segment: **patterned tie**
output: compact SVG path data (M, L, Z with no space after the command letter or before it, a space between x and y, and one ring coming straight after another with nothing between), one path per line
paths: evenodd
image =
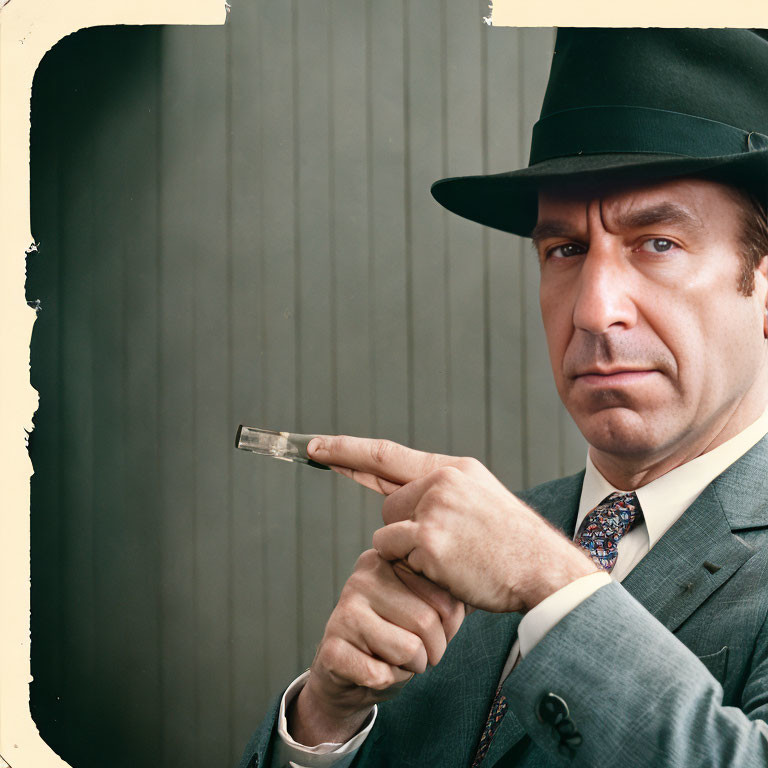
M627 493L613 492L586 516L582 522L576 542L584 548L596 564L610 573L614 567L618 556L617 545L622 536L629 531L633 524L642 520L642 512L635 492Z
M488 718L482 733L474 759L471 768L477 768L485 757L494 734L504 716L508 705L506 697L501 692L501 683L497 690L489 712Z

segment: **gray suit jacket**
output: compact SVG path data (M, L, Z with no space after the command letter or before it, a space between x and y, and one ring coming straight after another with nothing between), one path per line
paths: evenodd
M768 473L768 437L764 439L714 481L622 582L605 586L569 614L522 660L503 684L510 706L493 740L483 767L576 765L662 768L768 766ZM395 699L380 706L378 720L354 762L355 768L410 767L465 768L469 767L521 615L476 612L467 619L438 666L413 679ZM583 477L582 473L542 485L520 496L567 534L572 536ZM263 766L275 731L277 700L243 755L241 768ZM567 705L567 718L579 734L570 758L558 752L564 726L540 707L555 694Z

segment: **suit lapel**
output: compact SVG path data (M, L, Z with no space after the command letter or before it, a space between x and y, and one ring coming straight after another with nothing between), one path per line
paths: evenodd
M693 504L623 581L623 586L648 610L671 631L675 631L710 595L730 578L755 552L737 536L733 534L714 485L710 485Z
M508 708L494 735L485 758L482 764L484 768L490 768L521 740L525 735L525 731L515 714L511 709Z
M768 475L768 438L764 438L711 483L673 526L623 581L623 586L671 631L675 631L712 593L730 579L753 554L754 550L737 535L738 531L768 525L768 514L764 494L765 479Z

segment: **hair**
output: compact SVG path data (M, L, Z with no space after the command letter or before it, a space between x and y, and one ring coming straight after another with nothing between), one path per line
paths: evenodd
M749 296L753 293L755 286L755 272L764 257L768 256L768 214L765 203L753 193L742 188L732 187L742 210L742 225L740 237L742 264L738 287L743 296Z

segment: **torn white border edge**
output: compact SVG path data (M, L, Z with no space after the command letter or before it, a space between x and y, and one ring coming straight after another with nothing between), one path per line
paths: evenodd
M0 474L3 497L0 509L0 757L0 766L11 768L64 768L68 765L41 739L29 710L30 656L30 479L32 472L26 440L39 399L30 382L30 347L32 328L36 313L25 301L26 252L33 242L30 218L30 179L29 174L31 90L35 71L45 54L64 37L83 28L112 25L224 25L228 13L224 0L68 0L65 4L45 0L0 0L0 366Z
M566 0L550 0L546 3L537 3L530 0L488 0L491 7L489 15L483 21L495 27L628 27L763 28L768 26L768 4L763 0L731 0L727 4L714 0L645 0L641 3L619 2L615 0L581 0L577 3Z

